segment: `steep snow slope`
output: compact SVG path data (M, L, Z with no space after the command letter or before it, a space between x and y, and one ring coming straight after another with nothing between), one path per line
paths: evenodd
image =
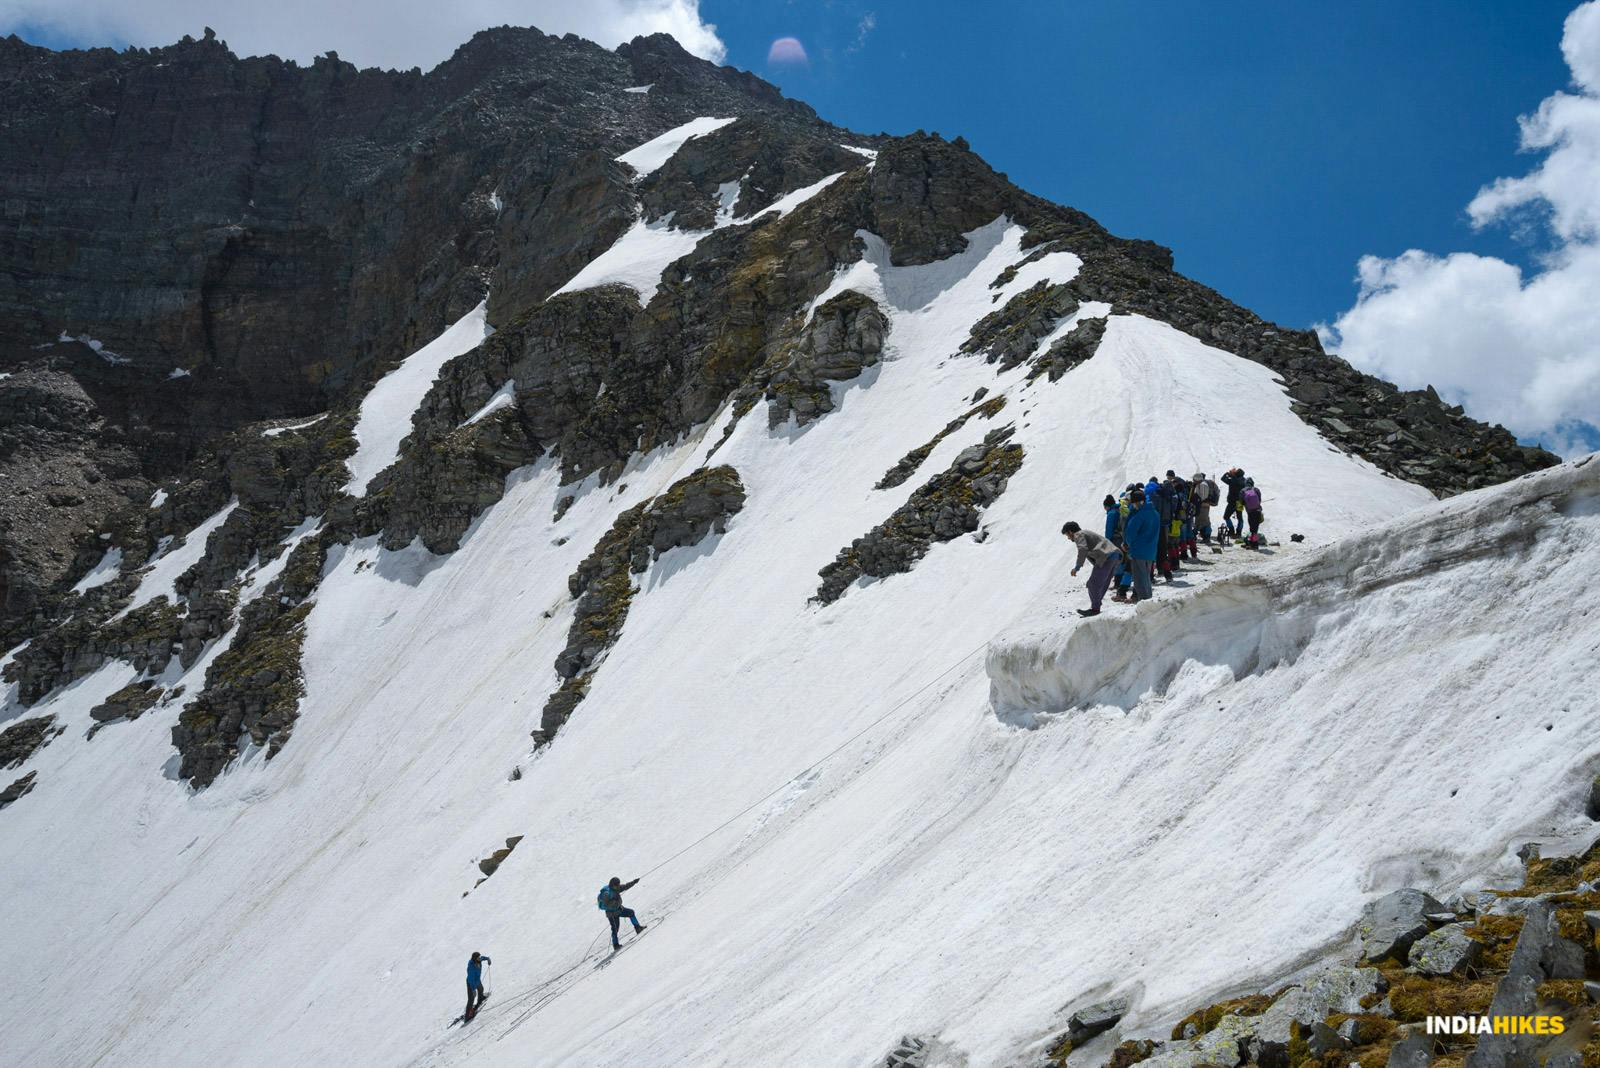
M714 457L740 471L749 499L726 533L654 563L587 698L550 747L530 758L529 740L573 615L565 579L619 513L701 465L722 427L635 461L614 486L561 487L553 460L523 468L448 558L360 542L334 554L307 625L306 696L293 741L270 765L250 756L199 795L162 776L177 706L40 753L38 788L0 816L8 921L0 967L15 977L74 960L72 996L42 1014L32 979L0 992L8 1046L22 1064L291 1064L339 1058L365 1064L866 1064L906 1031L936 1031L975 1065L1002 1064L1074 996L1101 989L1142 990L1137 1019L1168 1015L1226 977L1277 970L1337 936L1364 898L1414 879L1445 888L1495 868L1510 836L1575 831L1572 753L1600 756L1571 666L1593 658L1595 600L1578 577L1600 542L1600 464L1568 467L1446 505L1335 450L1295 418L1270 372L1139 316L1112 316L1097 355L1053 384L954 353L973 321L997 305L990 281L1023 258L1019 230L998 219L948 262L896 269L878 245L839 282L879 297L892 321L883 363L837 390L838 410L801 431L750 412ZM1215 470L1243 464L1265 489L1272 532L1310 536L1268 558L1236 553L1155 603L1080 624L1062 519L1095 522L1104 491L1167 468ZM985 537L937 545L911 573L864 585L825 609L808 604L820 568L991 427L977 419L938 445L915 479L892 491L871 489L889 466L965 409L979 386L1004 395L1027 459L985 517ZM595 969L605 924L592 899L606 876L643 874L628 900L654 929L607 968ZM460 1007L464 957L475 948L495 957L496 998L469 1031L443 1029ZM133 675L116 664L51 697L47 707L80 736L92 707ZM1115 685L1104 665L1142 647L1151 691ZM1078 269L1065 255L1021 270L998 298ZM474 862L518 833L528 837L481 887ZM551 505L575 488L578 500L559 522Z

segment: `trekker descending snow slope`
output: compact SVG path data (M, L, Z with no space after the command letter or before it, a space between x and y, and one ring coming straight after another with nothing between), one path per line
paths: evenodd
M619 877L613 876L606 886L602 887L597 897L597 905L607 916L609 922L613 949L618 951L621 947L618 939L619 921L623 918L630 920L635 933L641 932L646 928L639 921L634 911L623 906L621 894L639 883L638 878L624 884Z
M492 963L490 958L476 951L471 954L467 966L466 976L467 988L467 1004L462 1018L464 1022L470 1022L487 999L488 995L483 985L481 967Z
M1070 537L1077 547L1078 556L1070 574L1075 578L1086 559L1093 561L1093 568L1087 584L1090 600L1090 608L1078 610L1078 614L1085 617L1099 614L1102 601L1112 577L1120 563L1122 555L1114 543L1106 538L1089 531L1082 530L1078 523L1069 521L1062 527L1062 533Z
M1132 497L1134 508L1127 520L1124 539L1132 562L1131 566L1135 601L1146 600L1152 596L1152 571L1157 551L1160 519L1155 506L1147 501L1142 493L1136 491Z

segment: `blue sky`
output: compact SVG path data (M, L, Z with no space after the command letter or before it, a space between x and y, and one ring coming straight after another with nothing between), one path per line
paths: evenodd
M1568 81L1558 44L1570 1L1305 3L1177 0L959 3L948 0L843 0L813 4L766 0L702 0L701 10L728 46L728 62L759 72L834 121L869 132L925 129L965 136L986 159L1028 190L1085 211L1119 234L1154 239L1175 249L1177 268L1269 318L1302 328L1333 317L1354 301L1356 262L1364 254L1396 255L1411 247L1478 251L1526 263L1534 250L1498 227L1474 233L1463 208L1481 185L1529 166L1518 152L1516 119ZM811 55L808 70L766 64L767 45L779 33L797 36ZM874 24L861 40L860 25L870 13Z

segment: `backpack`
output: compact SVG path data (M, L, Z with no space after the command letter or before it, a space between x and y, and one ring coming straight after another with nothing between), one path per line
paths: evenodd
M602 911L608 910L608 901L613 893L608 885L601 888L597 896L597 908Z
M1254 487L1246 487L1241 494L1241 500L1247 510L1256 510L1260 508L1261 502L1259 491Z
M1213 480L1207 479L1204 483L1206 496L1205 503L1210 504L1216 504L1220 499L1220 492L1217 483Z

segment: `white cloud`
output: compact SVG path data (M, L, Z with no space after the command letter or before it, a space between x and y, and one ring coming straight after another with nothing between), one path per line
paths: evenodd
M154 46L173 43L185 34L197 36L209 25L240 55L274 54L304 62L330 50L359 66L432 69L481 28L506 24L537 27L550 34L575 33L611 48L638 35L669 32L689 52L720 63L727 52L714 27L700 17L699 0L461 0L443 3L397 3L392 0L350 0L332 5L322 0L139 0L0 0L0 35L25 26L49 30L70 39L95 44Z
M876 12L868 11L859 20L857 25L856 36L852 44L848 47L847 51L852 53L861 51L865 46L868 38L877 25Z
M1498 422L1559 452L1588 451L1600 443L1600 171L1600 0L1588 0L1566 18L1562 47L1577 92L1557 92L1521 121L1523 149L1547 153L1539 166L1526 176L1500 179L1481 190L1466 209L1475 227L1529 218L1548 230L1557 244L1530 277L1504 260L1466 253L1438 256L1413 249L1394 259L1364 256L1358 267L1359 294L1355 305L1322 331L1326 344L1357 366L1411 388L1429 383L1477 416Z

